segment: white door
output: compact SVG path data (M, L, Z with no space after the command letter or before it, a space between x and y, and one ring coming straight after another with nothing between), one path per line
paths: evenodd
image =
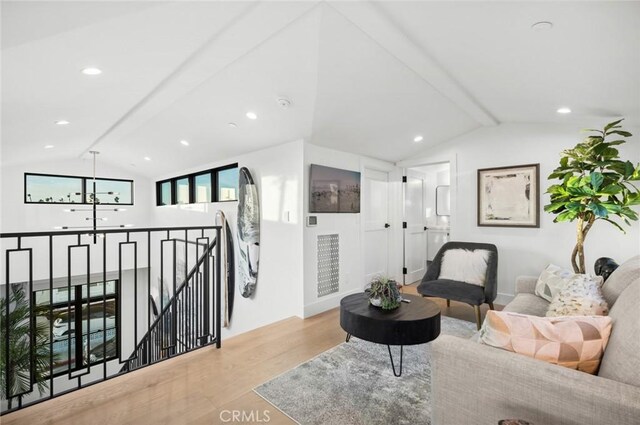
M388 204L389 194L388 173L375 170L365 169L363 187L363 208L362 212L364 224L364 249L365 285L378 275L388 275L389 231L389 211Z
M406 269L405 284L409 284L421 280L426 271L427 248L426 229L425 192L425 174L412 170L407 170L407 180L405 184L405 191L404 220L406 224L404 231L404 241L405 245L404 254L405 259L404 264Z

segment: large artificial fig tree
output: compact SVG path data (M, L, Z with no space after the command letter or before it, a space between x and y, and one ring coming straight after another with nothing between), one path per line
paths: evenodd
M621 160L617 146L625 143L632 134L621 129L621 119L606 125L603 130L585 130L591 133L585 140L571 149L564 150L561 155L560 164L547 179L552 180L559 179L559 183L551 185L547 190L550 195L550 203L544 207L545 211L556 215L554 222L576 222L576 243L570 258L575 273L585 273L584 243L587 235L595 222L600 220L608 222L623 232L620 220L627 225L632 221L638 220L638 214L632 208L640 204L640 190L631 182L640 180L640 165L627 160Z

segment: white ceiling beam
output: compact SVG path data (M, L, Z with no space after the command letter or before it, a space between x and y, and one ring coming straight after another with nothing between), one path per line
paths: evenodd
M183 61L146 95L128 110L86 149L80 156L82 157L98 145L107 143L111 140L116 140L130 133L180 99L232 64L251 52L315 7L320 1L307 1L296 3L264 2L251 3L226 26L220 29L206 42ZM171 4L174 7L180 7L180 2Z
M414 72L421 78L481 125L486 126L498 125L498 121L433 59L426 52L391 21L379 7L370 2L330 1L326 2L388 52Z

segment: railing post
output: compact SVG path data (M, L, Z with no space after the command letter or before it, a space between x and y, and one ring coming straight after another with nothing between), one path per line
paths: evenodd
M217 226L216 231L215 258L214 257L215 267L215 321L216 343L216 348L221 348L221 243L222 245L221 236L221 228Z

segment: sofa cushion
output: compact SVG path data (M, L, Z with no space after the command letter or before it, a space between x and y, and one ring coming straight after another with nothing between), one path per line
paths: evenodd
M603 297L601 286L604 278L598 276L594 278L587 275L579 274L572 277L565 287L560 290L553 298L546 313L546 317L574 316L590 316L597 315L602 316L608 314L608 306Z
M438 279L443 280L449 280L463 282L479 286L484 286L486 278L488 260L491 254L489 251L481 249L472 250L460 249L449 249L444 254L442 260Z
M511 302L504 307L503 311L513 312L522 314L538 316L545 316L549 306L549 302L533 294L527 293L518 293Z
M637 274L635 279L620 295L615 304L611 309L609 315L613 320L613 327L608 346L604 354L598 376L640 387L640 315L639 311L640 301L640 278Z
M568 270L563 269L560 267L553 264L550 264L543 270L538 279L535 288L535 294L545 299L550 302L557 293L564 288L575 274Z
M555 364L593 374L597 371L611 331L611 318L604 316L579 316L546 318L509 312L489 311L480 332L480 339L481 343Z
M606 281L603 286L603 294L610 308L612 308L618 297L625 289L632 282L640 275L640 255L638 255L625 262L616 269Z
M485 300L484 288L476 285L445 279L439 279L434 281L428 281L420 283L417 288L417 292L425 296L438 297L447 299L451 299L475 305L483 304Z

